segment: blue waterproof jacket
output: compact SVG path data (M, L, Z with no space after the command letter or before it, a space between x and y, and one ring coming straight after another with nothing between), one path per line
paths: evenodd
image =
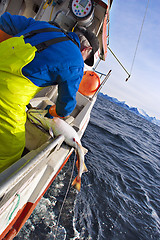
M76 44L70 40L54 44L50 46L46 49L39 53L37 51L35 57L32 62L31 62L22 69L22 73L29 79L38 87L44 87L54 85L58 85L58 96L56 104L56 111L59 116L64 117L68 115L72 112L76 105L76 93L78 90L80 82L83 76L83 72L84 64L82 56L80 50ZM41 21L36 21L32 18L27 18L23 16L16 15L12 15L6 12L0 18L0 29L10 35L15 36L20 36L33 30L46 28L51 27L56 28L47 22ZM24 42L29 43L33 46L50 39L65 36L65 34L61 32L50 32L46 33L42 33L38 34L30 38L26 38ZM72 32L68 34L80 45L79 39L76 34Z

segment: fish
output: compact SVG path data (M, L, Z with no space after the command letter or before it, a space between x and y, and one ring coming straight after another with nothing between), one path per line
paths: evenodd
M78 170L78 174L72 183L72 187L73 185L79 192L81 188L81 177L83 172L87 172L87 168L84 162L84 154L81 144L80 144L74 139L72 139L76 142L77 146L77 150L78 154L77 155L78 159L76 163L77 168Z
M84 150L79 137L75 129L65 121L61 118L55 117L52 119L45 117L46 113L47 115L48 110L44 110L32 108L27 111L27 116L30 121L39 126L47 130L52 137L62 135L64 136L64 140L66 144L72 147L76 150L77 158L76 166L78 170L78 173L75 179L73 180L72 184L73 188L74 186L79 192L81 188L81 178L83 173L88 171L84 161Z

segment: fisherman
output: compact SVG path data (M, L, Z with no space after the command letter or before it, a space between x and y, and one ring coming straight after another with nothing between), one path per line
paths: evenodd
M84 62L91 67L94 63L94 54L99 48L98 40L94 34L84 28L79 28L77 34L73 32L68 33L67 35L51 22L40 21L36 21L32 18L27 18L23 16L13 15L6 12L0 18L0 30L14 37L0 43L0 102L0 173L20 158L23 152L25 145L25 128L26 116L25 109L30 100L41 90L45 87L53 85L58 85L58 96L55 107L52 107L52 116L66 117L72 112L76 105L76 93L78 90L80 82L83 76ZM31 31L36 31L31 35Z

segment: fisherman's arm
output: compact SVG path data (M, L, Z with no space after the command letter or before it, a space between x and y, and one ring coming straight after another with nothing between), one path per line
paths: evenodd
M6 12L0 17L0 29L6 33L13 36L24 30L29 26L35 23L35 20L32 18L27 18L23 16L17 15L11 15L10 13Z
M83 68L81 68L77 73L77 74L73 76L67 81L68 80L59 83L58 86L58 97L56 103L56 108L55 110L57 115L61 117L65 117L71 114L74 109L76 105L76 94L79 88L79 85L83 75Z

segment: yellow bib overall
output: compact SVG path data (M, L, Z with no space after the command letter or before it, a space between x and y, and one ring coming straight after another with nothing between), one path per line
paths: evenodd
M26 106L29 102L42 88L36 86L27 78L22 74L22 68L33 60L35 56L35 52L37 51L36 47L32 46L28 42L27 45L24 41L23 36L19 37L14 37L0 43L0 107L0 173L20 158L25 146L25 133L26 111L25 113Z

